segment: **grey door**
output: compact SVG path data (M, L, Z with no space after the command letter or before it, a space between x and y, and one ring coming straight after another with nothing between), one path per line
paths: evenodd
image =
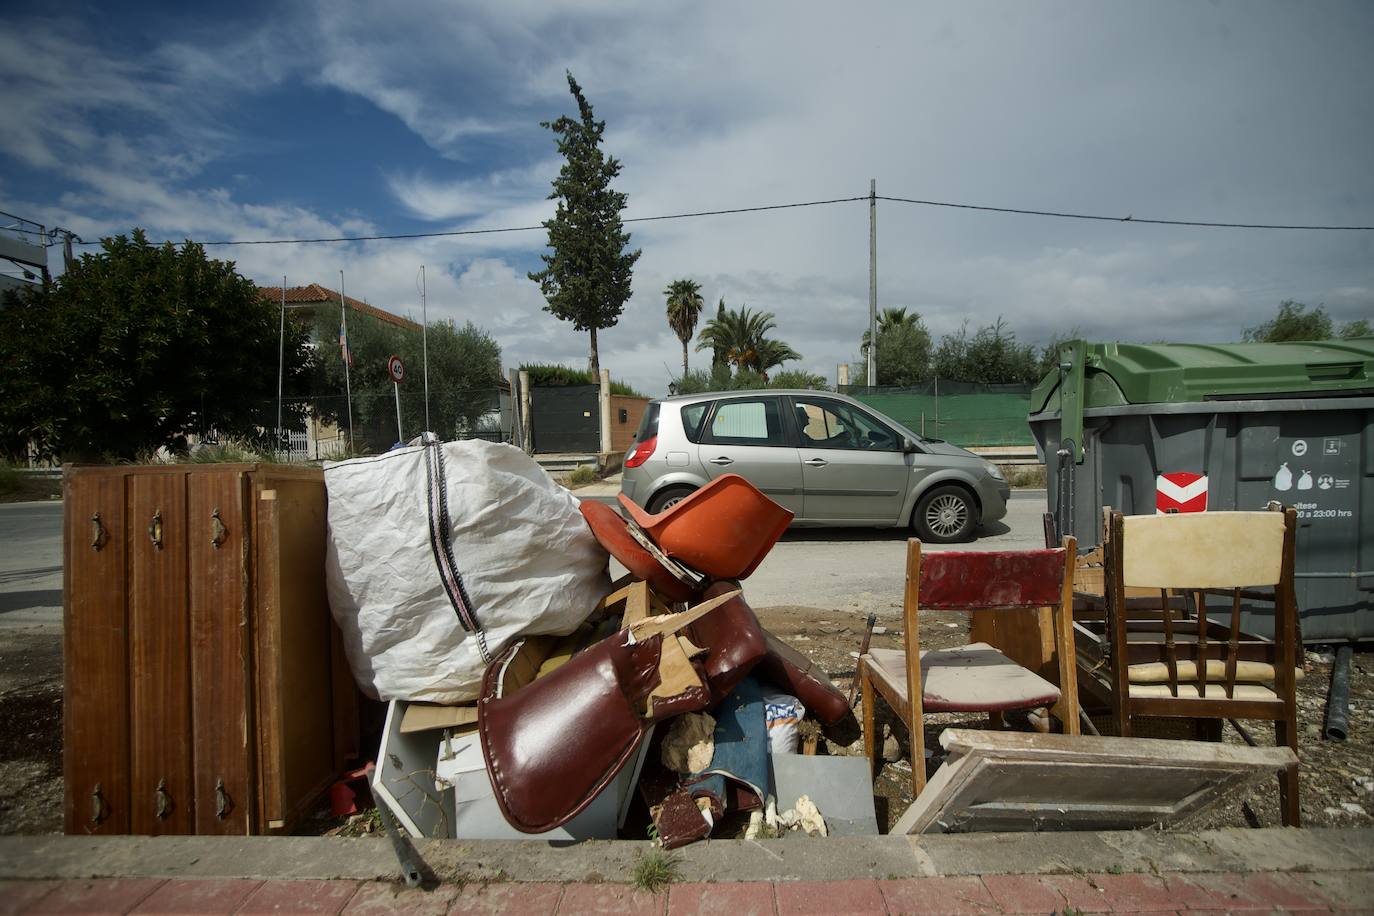
M903 438L874 417L843 402L819 396L793 396L791 400L799 435L799 452L803 484L803 509L805 518L860 524L897 524L911 478L911 458L902 451Z
M783 423L780 397L764 396L721 400L716 403L701 435L698 451L700 461L712 480L728 472L742 476L783 507L800 516L802 508L802 474L797 450L790 442Z

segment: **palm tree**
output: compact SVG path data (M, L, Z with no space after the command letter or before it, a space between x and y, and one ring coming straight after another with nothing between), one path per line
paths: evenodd
M877 331L879 336L904 325L916 325L921 323L920 313L914 312L908 315L906 307L900 308L884 308L877 317ZM864 330L860 349L867 350L870 340L870 330Z
M721 354L724 360L738 369L751 369L762 374L766 380L766 371L788 360L802 358L795 350L783 342L770 339L767 334L776 327L774 315L768 312L751 313L746 305L737 310L726 309L722 300L717 317L708 321L698 336L697 350L711 349Z
M684 377L688 371L688 344L694 334L704 303L699 284L692 280L680 279L670 283L664 291L666 297L666 311L668 324L682 344L682 364Z

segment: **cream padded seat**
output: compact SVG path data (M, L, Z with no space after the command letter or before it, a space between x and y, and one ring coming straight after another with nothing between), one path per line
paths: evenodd
M922 702L925 712L998 711L1049 706L1060 700L1060 691L1055 685L1017 664L987 643L974 643L951 649L921 651ZM870 672L904 698L908 700L905 652L898 649L871 648L868 654Z

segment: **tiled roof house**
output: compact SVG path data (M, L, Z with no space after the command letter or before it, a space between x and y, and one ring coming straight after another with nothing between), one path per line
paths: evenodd
M328 309L339 310L340 293L314 283L305 286L287 287L285 296L287 308L294 311L299 310L313 317L317 310ZM354 298L345 296L344 300L351 311L369 315L383 322L405 329L420 330L420 324ZM280 305L282 299L282 287L259 287L259 294L264 299Z

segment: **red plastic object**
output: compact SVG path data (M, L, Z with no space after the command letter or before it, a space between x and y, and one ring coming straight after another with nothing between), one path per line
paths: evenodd
M718 478L657 515L650 515L621 493L619 500L631 517L652 539L665 554L712 578L721 579L744 579L754 571L791 522L793 513L780 506L739 475L727 474Z
M672 601L690 601L696 596L691 588L673 575L629 533L625 519L611 507L590 499L580 502L580 510L599 543L637 578L646 581L655 592Z

